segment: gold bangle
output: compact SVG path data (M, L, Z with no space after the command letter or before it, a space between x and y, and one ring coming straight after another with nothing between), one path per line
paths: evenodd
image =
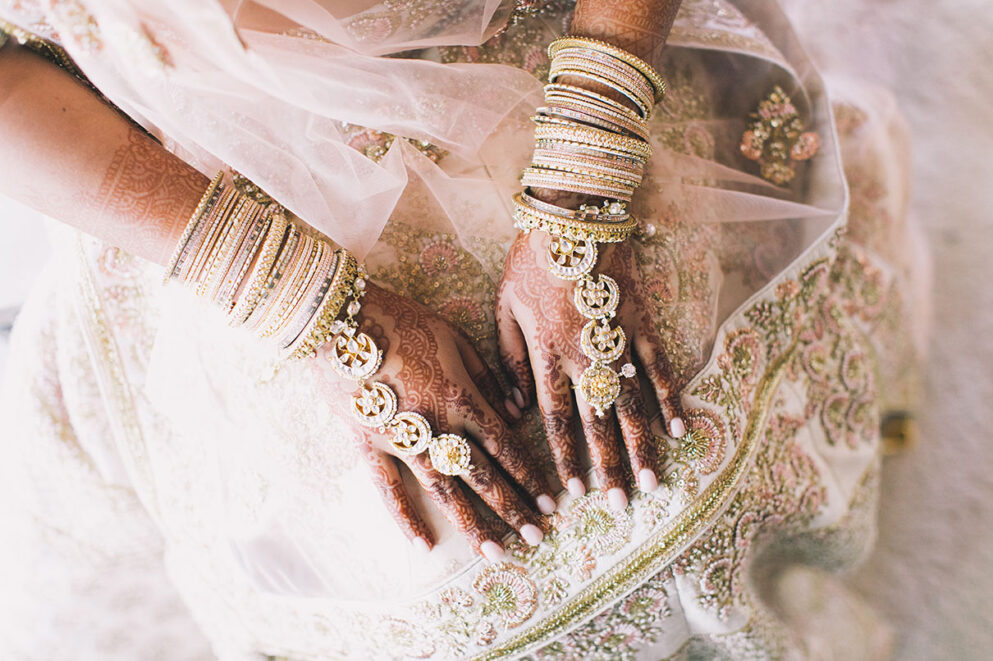
M237 202L237 194L234 190L226 189L216 205L210 211L207 217L207 225L202 242L198 247L190 268L184 275L184 284L191 286L201 283L201 274L212 255L219 237L225 229L224 219L229 212L231 206Z
M627 51L606 42L587 37L566 35L555 40L548 46L548 54L551 59L562 49L569 47L589 48L614 57L629 64L640 72L650 83L655 91L657 99L662 97L666 90L666 83L655 68L640 58Z
M211 263L206 276L201 284L204 296L215 302L215 298L222 285L227 272L246 233L250 230L252 211L259 207L249 199L243 197L231 216L226 222L228 230L216 253L216 259Z
M319 242L306 233L301 241L301 246L298 252L299 257L295 261L288 278L283 280L280 287L280 298L275 307L275 312L270 315L269 323L257 334L262 338L268 338L281 329L294 307L293 301L302 293L303 283L314 263L315 254L320 248Z
M646 121L635 110L616 100L583 87L560 83L548 83L543 87L546 98L562 97L578 99L582 99L619 112L638 122Z
M576 218L549 213L535 207L524 199L523 194L519 193L512 198L515 204L515 227L527 231L538 229L552 235L565 237L574 240L593 240L599 243L614 243L626 240L636 231L638 224L634 218L629 216L623 220L616 222L605 222L587 221Z
M265 206L260 206L256 216L251 223L251 228L237 252L221 288L218 293L218 303L226 312L230 313L236 303L236 295L239 289L246 284L245 279L251 266L265 242L268 230L272 223L273 215L273 205Z
M281 208L274 205L270 207L272 220L266 232L262 249L251 276L240 299L229 314L229 323L236 325L244 324L262 298L263 289L276 261L287 235L288 222Z
M613 72L610 77L615 78L617 83L626 85L630 88L642 90L650 106L654 105L656 99L654 87L639 70L627 62L593 49L569 47L559 50L556 54L553 65L558 68L570 68L575 65L582 69L593 67L604 68Z
M336 267L323 300L308 325L291 345L287 347L287 351L293 358L316 357L317 349L332 338L336 333L333 326L354 286L364 290L365 280L360 276L358 263L350 252L341 249L337 251L338 259Z
M289 223L287 229L287 237L281 248L277 259L260 293L260 298L258 303L249 315L245 322L246 327L254 331L264 323L270 309L275 305L279 295L278 288L284 274L292 264L292 260L296 256L298 247L303 235L293 224Z
M535 128L535 140L562 140L579 144L610 148L633 156L640 159L650 158L652 150L650 145L643 141L588 127L540 124Z
M320 240L321 253L309 282L302 287L303 295L293 305L294 312L288 317L288 321L280 331L278 345L285 355L293 355L287 349L291 346L310 323L324 298L332 279L333 272L339 256L326 241Z
M553 71L549 73L549 82L555 82L559 76L569 76L581 78L600 84L617 91L633 102L641 112L641 117L647 120L651 113L652 105L646 101L644 97L622 86L616 84L609 78L594 72L578 69L563 69Z
M642 115L647 119L655 104L655 97L651 85L635 70L623 63L615 63L598 60L594 58L576 57L563 57L560 53L551 64L548 78L553 84L560 75L569 75L573 72L586 72L603 78L608 81L608 86L616 91L623 93L634 101L647 112Z
M219 196L219 190L223 176L223 171L219 171L210 182L185 227L166 267L164 282L174 277L181 262L186 256L187 248L195 230L199 225L206 211L213 206Z

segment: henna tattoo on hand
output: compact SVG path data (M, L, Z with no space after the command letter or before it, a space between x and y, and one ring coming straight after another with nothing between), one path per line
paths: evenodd
M393 458L376 449L368 436L364 434L364 439L360 451L369 468L372 482L379 492L388 512L410 541L419 536L427 543L429 548L433 546L433 537L426 524L414 507L405 490L396 466L386 462L394 462Z
M160 253L162 264L167 260L182 229L192 213L209 182L206 177L180 161L140 130L129 126L126 142L116 150L99 188L89 202L96 213L112 216L120 222L112 224L115 233L106 239L111 243L134 252Z

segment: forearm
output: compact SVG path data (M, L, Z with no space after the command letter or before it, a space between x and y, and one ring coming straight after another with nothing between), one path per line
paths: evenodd
M665 43L682 0L621 0L616 2L609 0L577 0L570 30L571 34L599 39L624 49L654 65Z
M206 177L159 145L63 70L24 49L10 44L0 50L0 192L116 246L160 264L164 265L209 181Z

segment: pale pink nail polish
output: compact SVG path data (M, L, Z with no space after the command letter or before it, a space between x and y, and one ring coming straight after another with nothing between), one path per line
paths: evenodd
M657 477L652 470L646 468L639 471L639 485L642 492L652 492L656 490L659 485Z
M501 545L491 540L486 540L480 546L480 550L483 556L492 562L498 562L504 559L506 552Z
M585 494L586 490L585 486L579 478L569 478L567 485L567 489L573 497L579 497Z
M412 544L417 551L423 553L427 553L431 550L429 545L426 540L420 537L416 537L412 539Z
M670 433L673 438L680 438L685 435L686 431L685 424L681 418L677 417L670 420Z
M537 497L536 501L538 508L541 513L546 515L551 514L556 510L556 500L547 494L542 494Z
M628 499L623 489L616 487L607 490L607 496L608 504L615 510L619 511L625 509L628 503Z
M531 546L536 546L543 540L543 532L536 526L532 524L525 524L520 530L521 537Z
M522 415L521 411L515 403L508 398L504 401L505 408L510 416L515 419L520 419Z
M524 408L526 403L525 399L520 389L513 387L512 390L512 395L516 403L519 408Z

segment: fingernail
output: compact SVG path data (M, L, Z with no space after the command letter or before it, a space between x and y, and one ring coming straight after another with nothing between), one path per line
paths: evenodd
M679 416L671 420L669 425L670 429L670 433L673 438L681 438L686 432L686 428L684 422Z
M520 408L512 401L508 398L504 402L506 410L512 418L516 419L520 419L522 414Z
M519 408L524 408L526 403L525 399L521 391L517 387L513 387L511 392L514 399L516 403Z
M418 552L427 553L432 549L428 543L424 538L420 537L416 537L412 539L412 544Z
M607 496L608 504L615 510L619 511L625 509L628 503L627 497L623 489L616 487L607 490Z
M521 537L531 546L536 546L543 540L543 532L536 526L532 524L525 524L520 530Z
M551 514L556 510L556 500L549 495L543 494L537 497L536 501L538 508L541 513L546 515Z
M506 553L501 545L491 540L486 540L480 546L480 551L486 558L492 562L497 562L505 558Z
M659 485L657 477L652 470L646 468L639 471L639 483L641 491L646 492L652 492L656 490Z
M567 489L573 497L579 497L585 494L586 490L585 486L579 478L574 477L569 479L567 483Z

